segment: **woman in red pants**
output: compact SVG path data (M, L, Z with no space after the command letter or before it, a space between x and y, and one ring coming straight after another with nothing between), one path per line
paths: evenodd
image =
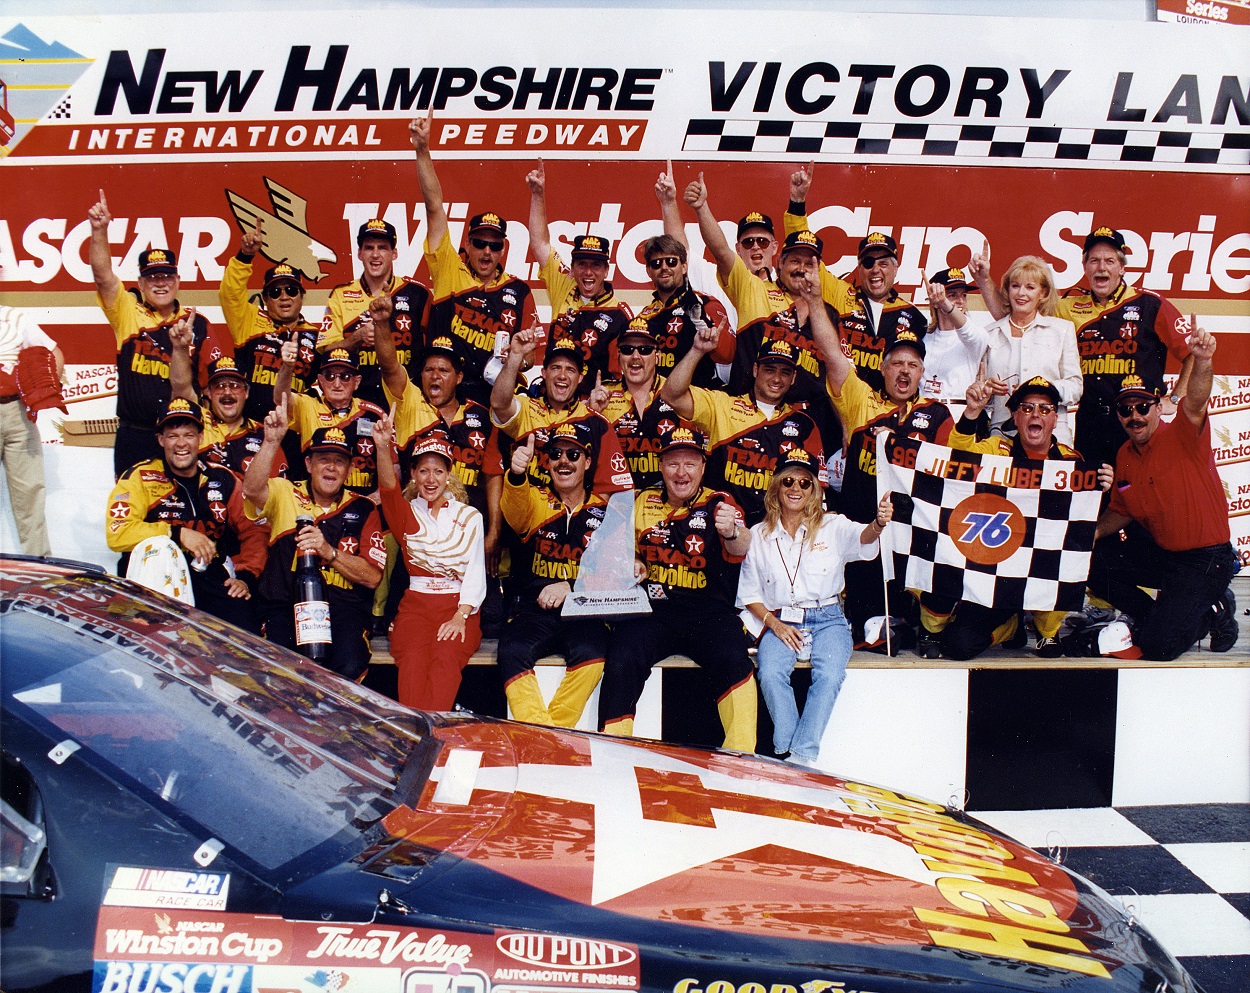
M482 640L478 611L486 592L482 517L478 511L453 495L452 456L448 443L435 435L418 442L414 450L410 481L401 494L394 458L394 418L389 414L375 425L374 438L378 454L378 477L382 506L390 530L399 544L410 582L390 632L391 651L398 668L398 692L400 703L417 709L443 711L453 709L463 669Z

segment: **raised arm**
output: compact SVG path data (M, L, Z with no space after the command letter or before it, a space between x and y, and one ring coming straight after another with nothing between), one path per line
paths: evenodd
M111 307L115 301L121 285L113 270L110 245L108 239L108 227L112 217L109 211L104 190L99 189L99 201L88 210L88 218L91 229L89 245L89 260L94 281L101 299L106 307Z
M416 155L418 181L425 207L427 224L427 243L431 251L440 244L447 232L447 217L440 183L430 153L433 122L433 112L432 107L425 118L416 118L409 123L410 136Z
M529 221L530 248L539 264L540 268L546 265L551 255L550 237L545 196L545 166L540 158L537 167L526 175L526 182L531 194Z
M660 398L670 405L681 418L689 420L694 414L694 401L690 390L695 370L704 357L715 350L721 334L729 332L727 318L723 317L715 326L705 325L696 331L691 347L676 364L660 390Z
M194 340L193 324L195 317L195 308L189 308L186 315L180 320L170 327L169 333L172 346L169 370L169 379L171 390L171 398L183 398L192 403L199 403L199 398L194 388L192 367L191 350Z
M508 355L492 388L491 399L491 412L493 420L499 425L506 424L516 416L520 406L515 394L521 370L527 360L535 352L537 345L533 329L527 328L513 335L511 340Z
M275 378L273 389L273 397L275 405L281 404L285 409L289 410L292 404L291 399L293 375L294 368L298 358L299 343L294 339L283 342L280 352L281 362Z
M268 500L270 478L275 460L288 429L288 412L285 398L266 415L263 423L264 441L249 465L243 479L243 489L245 498L262 512Z
M674 181L671 160L667 160L667 171L660 174L655 185L655 194L660 207L664 233L678 241L689 251L689 245L686 238Z
M825 304L820 283L808 276L795 281L799 297L807 304L809 319L809 331L826 366L826 375L829 387L835 395L840 395L842 386L853 368L850 360L843 352L836 328Z
M991 248L988 239L984 239L982 253L972 255L968 268L980 291L988 311L996 321L1010 314L1010 308L1000 289L994 281L991 274Z
M1216 340L1210 332L1197 327L1196 315L1191 320L1191 326L1196 329L1187 340L1193 361L1188 383L1188 390L1179 407L1191 423L1200 428L1207 415L1207 407L1211 393L1213 378L1213 356L1216 350Z
M698 179L688 184L684 194L684 201L695 210L704 243L716 261L719 275L723 281L728 280L737 256L733 248L729 243L707 204L707 189L704 179L704 174L700 171Z
M409 381L409 375L403 365L399 362L395 344L392 322L393 302L388 295L383 294L370 299L368 311L374 331L374 349L386 389L397 400L402 396Z

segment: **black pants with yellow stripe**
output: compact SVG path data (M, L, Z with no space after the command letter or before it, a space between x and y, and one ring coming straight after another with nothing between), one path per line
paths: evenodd
M756 690L753 665L748 654L748 640L739 617L730 607L714 604L698 612L653 602L651 615L625 618L614 623L600 695L599 727L610 732L630 734L636 706L653 666L670 655L686 655L700 667L717 705L726 734L725 747L751 752L755 748Z

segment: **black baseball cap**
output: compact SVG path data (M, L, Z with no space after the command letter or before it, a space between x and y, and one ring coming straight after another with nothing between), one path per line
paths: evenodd
M1126 253L1127 249L1123 235L1118 231L1106 226L1101 226L1091 231L1086 237L1083 246L1083 252L1088 252L1092 247L1101 242L1109 243L1117 252Z
M156 423L156 429L158 433L168 426L180 423L191 423L199 430L203 430L203 413L198 404L193 404L181 397L170 400Z
M358 228L357 242L360 247L367 238L376 238L389 241L392 247L397 247L397 232L395 226L385 220L376 218L367 221Z
M178 275L176 252L166 248L152 248L140 253L139 258L139 274L144 277L155 275Z
M775 237L775 229L771 217L757 211L752 211L739 220L737 224L737 238L741 239L744 233L751 228L762 228Z

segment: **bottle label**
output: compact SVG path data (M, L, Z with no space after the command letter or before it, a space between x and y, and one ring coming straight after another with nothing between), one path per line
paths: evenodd
M323 601L305 601L295 603L294 612L297 645L320 644L330 644L332 640L329 603Z
M813 636L809 628L804 627L800 629L800 633L802 640L801 646L796 656L798 661L809 661L811 656Z

